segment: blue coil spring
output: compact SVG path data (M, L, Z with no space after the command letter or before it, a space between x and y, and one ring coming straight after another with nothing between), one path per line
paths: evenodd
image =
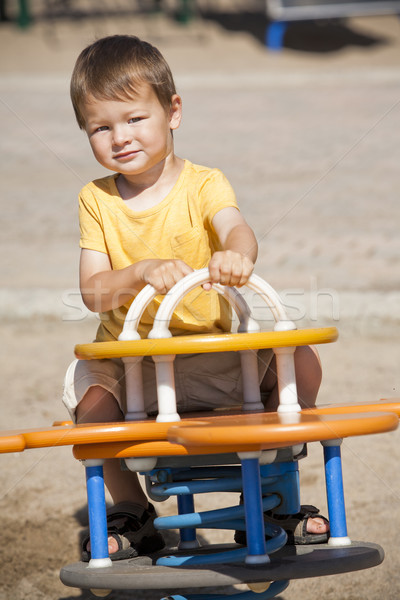
M217 467L197 467L181 469L171 469L152 472L149 479L151 480L150 491L153 498L163 500L167 497L175 495L179 498L183 496L192 496L197 493L242 491L241 467ZM200 512L188 512L166 517L158 517L154 523L158 530L178 529L182 532L203 528L246 531L244 506L239 504L231 507ZM174 567L198 565L210 565L224 563L238 563L244 561L248 553L246 547L241 547L223 552L218 551L207 553L186 552L173 556L163 556L157 560L157 564ZM263 511L272 510L281 503L281 496L273 492L274 486L278 486L279 474L275 473L261 477ZM266 542L266 552L270 554L282 548L287 540L287 535L281 527L265 522L265 534L269 538ZM234 600L267 600L282 592L288 585L288 581L273 582L265 592L255 593L250 590L233 596ZM226 599L227 595L202 594L183 596L178 594L166 597L170 600L219 600Z

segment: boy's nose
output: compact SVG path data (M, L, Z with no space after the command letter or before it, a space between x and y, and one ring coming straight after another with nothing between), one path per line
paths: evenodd
M114 145L121 146L125 145L125 144L131 142L132 138L131 132L129 126L128 126L122 125L124 126L120 126L114 127L113 132L113 141Z

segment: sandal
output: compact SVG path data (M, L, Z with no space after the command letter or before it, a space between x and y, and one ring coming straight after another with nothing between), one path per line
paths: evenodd
M292 545L318 544L327 542L330 535L329 531L321 534L307 533L307 522L309 518L321 517L327 524L329 520L319 514L319 510L314 506L310 505L302 505L298 513L291 515L283 515L275 514L271 511L264 512L264 520L268 523L278 526L284 529L288 536L287 544ZM234 537L235 542L242 545L246 545L246 531L236 531Z
M117 541L118 549L115 553L111 553L109 558L113 561L136 557L141 554L149 554L161 549L165 546L164 540L160 533L155 529L153 522L157 515L153 505L150 503L148 509L144 509L141 505L129 502L122 502L107 510L107 523L108 537L112 537ZM82 561L87 562L91 559L91 553L87 549L87 545L90 539L89 534L82 542Z

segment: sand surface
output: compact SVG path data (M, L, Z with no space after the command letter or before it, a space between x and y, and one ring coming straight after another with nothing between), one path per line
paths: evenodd
M81 307L77 285L78 248L77 195L84 183L104 174L89 153L87 141L74 122L68 96L69 77L78 52L96 37L112 33L134 33L157 44L172 66L184 104L184 121L175 137L177 153L193 161L222 168L235 187L243 213L256 231L260 247L257 272L282 293L293 319L301 326L337 325L341 334L338 343L321 348L324 376L319 403L369 401L400 395L399 230L400 29L397 17L357 18L342 23L291 26L282 53L269 53L259 39L266 25L260 11L242 17L226 3L217 3L214 13L203 3L207 15L182 26L160 15L134 15L121 0L116 11L106 11L107 3L102 3L97 17L39 19L24 32L11 23L0 25L1 213L2 217L0 314L2 344L0 414L1 430L46 425L66 416L60 400L63 376L77 342L91 341L97 321ZM87 516L83 467L72 458L70 448L39 450L1 456L0 480L1 535L0 552L0 600L64 600L89 597L89 593L64 587L57 577L61 566L79 559L78 539ZM387 554L382 566L357 573L293 582L281 596L281 600L388 600L400 598L398 562L398 526L400 519L399 432L344 441L344 475L350 537L380 543ZM310 444L308 458L301 463L303 500L326 511L320 445ZM161 593L113 593L113 600L161 598ZM273 324L254 298L253 307L267 329ZM41 17L43 6L33 1L34 13ZM173 509L169 503L160 505L161 514ZM206 503L220 505L224 498L213 498ZM205 531L202 537L222 539Z

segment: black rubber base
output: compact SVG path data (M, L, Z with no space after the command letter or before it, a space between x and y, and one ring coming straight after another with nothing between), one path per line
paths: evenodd
M280 551L271 555L271 563L260 566L247 566L242 563L207 566L168 567L155 565L155 560L165 552L156 555L139 557L122 561L117 561L107 568L88 568L88 563L81 562L72 564L61 569L60 578L65 585L83 589L149 589L180 590L184 588L200 588L226 586L242 583L298 579L337 574L365 569L376 566L383 561L384 555L382 548L376 544L360 542L354 542L349 546L337 548L324 544L305 546L286 546ZM212 551L238 547L228 544L216 547L212 546ZM177 551L169 549L168 554L184 554ZM210 548L202 547L199 552L208 552Z

